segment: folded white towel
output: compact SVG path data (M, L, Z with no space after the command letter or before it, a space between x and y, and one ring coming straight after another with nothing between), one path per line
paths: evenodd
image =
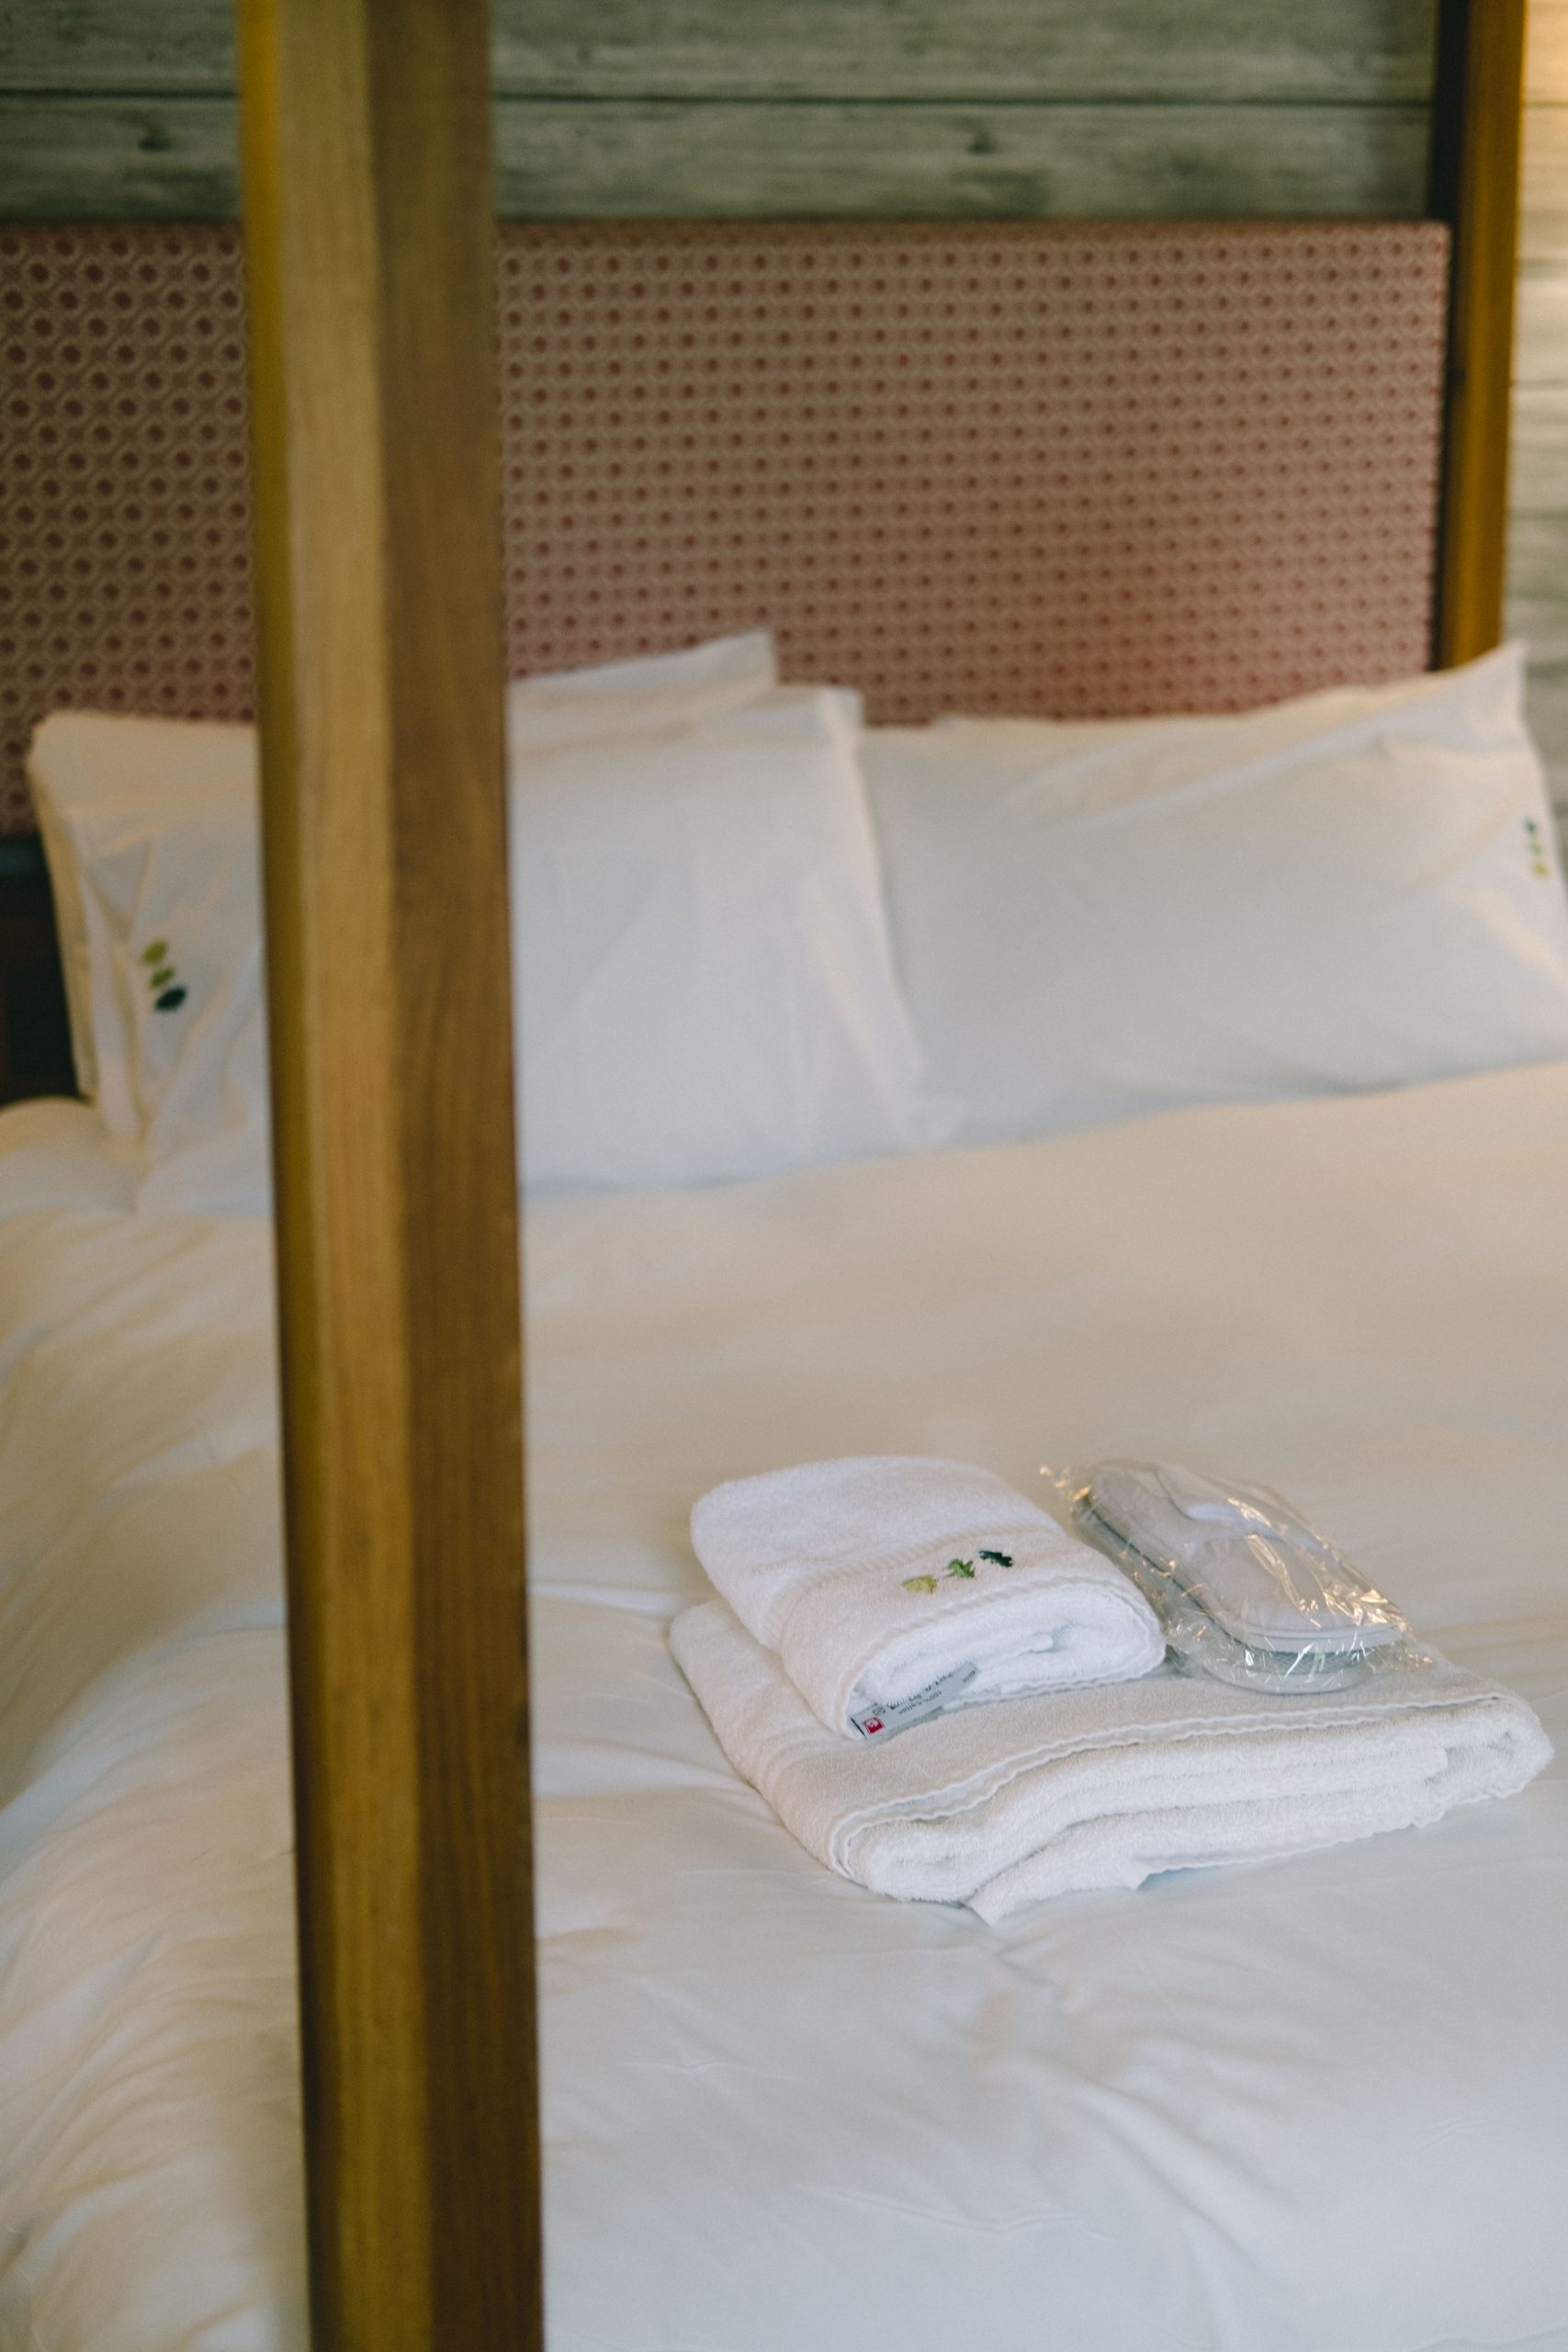
M1129 1886L1168 1868L1281 1858L1384 1830L1431 1825L1453 1806L1517 1792L1541 1770L1553 1752L1530 1708L1515 1695L1441 1661L1379 1685L1318 1696L1276 1697L1164 1669L1139 1680L963 1710L918 1725L885 1746L852 1748L820 1726L771 1656L719 1601L686 1611L671 1626L671 1645L733 1765L761 1792L798 1841L829 1868L873 1890L905 1899L969 1903L987 1921L1045 1895Z
M1149 1605L1126 1576L993 1474L975 1466L924 1457L874 1456L822 1461L728 1483L702 1497L692 1513L692 1541L705 1569L747 1630L770 1652L824 1724L836 1733L874 1739L951 1706L1147 1673L1164 1657L1165 1637Z

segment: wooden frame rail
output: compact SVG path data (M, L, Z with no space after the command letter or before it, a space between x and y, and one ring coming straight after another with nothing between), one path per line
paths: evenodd
M1440 668L1472 659L1500 643L1504 624L1515 293L1527 0L1442 0L1438 17L1428 211L1450 225L1452 240L1444 454L1434 607L1433 661Z
M314 2341L333 2352L519 2352L540 2341L536 2128L527 1831L519 1317L504 835L500 518L487 37L483 0L241 0L244 153L255 422L255 524L310 2242Z

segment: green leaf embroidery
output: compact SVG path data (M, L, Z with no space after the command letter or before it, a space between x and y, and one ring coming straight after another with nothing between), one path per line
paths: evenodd
M150 984L153 989L161 989L168 985L175 978L175 967L171 965L165 964L152 972Z
M167 958L169 951L166 940L159 939L149 944L142 952L141 960L149 967L162 965Z
M903 1589L914 1592L931 1593L935 1591L938 1580L934 1575L928 1574L910 1577L903 1580Z
M976 1574L973 1561L955 1559L949 1562L945 1573L949 1578L973 1579Z
M1013 1556L996 1550L981 1548L976 1555L981 1559L1004 1567L1011 1567L1014 1564Z

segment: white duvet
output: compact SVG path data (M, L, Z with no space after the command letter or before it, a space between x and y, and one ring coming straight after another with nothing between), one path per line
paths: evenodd
M702 1589L683 1532L691 1498L718 1479L836 1452L933 1452L982 1462L1030 1490L1040 1464L1106 1453L1181 1458L1271 1484L1307 1509L1453 1657L1515 1684L1568 1736L1568 1068L1358 1100L1193 1113L1032 1146L873 1163L713 1193L553 1204L530 1220L533 1573L551 2352L1332 2352L1568 2346L1568 1804L1561 1764L1517 1799L1312 1858L1039 1905L992 1929L967 1911L878 1900L810 1861L728 1767L663 1645L668 1616ZM84 1110L31 1105L0 1121L0 2352L303 2352L287 1804L266 1232L254 1222L136 1217Z

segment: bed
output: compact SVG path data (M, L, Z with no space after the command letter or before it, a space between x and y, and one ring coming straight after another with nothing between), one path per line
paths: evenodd
M549 2343L783 2352L896 2330L903 2342L1322 2352L1568 2344L1561 1957L1568 1933L1568 1797L1561 1762L1517 1801L1282 1866L1172 1875L1137 1892L1034 1906L993 1930L962 1909L881 1902L819 1870L729 1770L663 1645L667 1620L701 1585L684 1530L691 1497L720 1476L849 1447L914 1447L987 1460L1027 1488L1043 1461L1116 1445L1247 1462L1322 1518L1452 1656L1516 1685L1562 1745L1568 1689L1562 1530L1568 1516L1568 1066L1353 1099L1199 1110L1038 1143L874 1160L716 1191L549 1203L530 1217L532 1579ZM267 1231L261 1220L138 1216L85 1107L39 1103L0 1115L6 1790L0 2053L8 2121L0 2337L114 2352L304 2343L285 1716Z
M1432 220L1402 225L513 231L501 251L502 462L491 471L479 12L248 9L250 283L222 232L7 232L0 254L15 365L8 522L23 559L6 751L58 704L239 715L250 696L240 305L251 303L278 1221L164 1193L93 1108L50 1102L0 1114L0 1444L4 1449L0 2065L14 2134L0 2170L0 2335L67 2352L536 2342L529 1981L537 1951L550 2346L762 2352L878 2338L1335 2352L1564 2346L1562 1775L1415 1836L1034 1907L996 1931L959 1909L877 1902L814 1865L727 1764L664 1645L696 1581L684 1516L714 1479L816 1453L917 1447L987 1462L1019 1484L1106 1447L1244 1461L1325 1522L1450 1654L1517 1687L1561 1737L1565 1071L1538 1041L1437 1063L1530 1062L1424 1085L1308 1059L1329 1100L1081 1106L1117 1124L980 1147L913 1127L783 1175L716 1159L694 1190L647 1165L611 1197L533 1197L526 1226L536 1946L518 1832L517 1414L495 508L505 496L512 668L566 667L771 621L791 675L857 684L878 721L970 711L1126 715L1393 683L1496 641L1520 11L1443 10ZM136 970L175 1012L191 976L150 948ZM1562 884L1528 821L1517 887ZM280 1524L275 1281L280 1286L287 1544ZM1443 1026L1415 984L1404 1030Z

